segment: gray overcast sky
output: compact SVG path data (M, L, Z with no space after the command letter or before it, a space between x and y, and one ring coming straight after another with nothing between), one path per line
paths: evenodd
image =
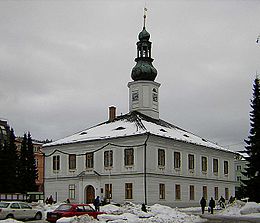
M86 128L107 120L109 105L116 105L118 114L128 113L128 92L127 83L131 81L130 74L135 63L137 35L142 29L144 4L148 8L147 29L151 35L153 64L158 71L157 82L161 83L160 92L160 118L222 145L231 145L229 149L236 150L243 148L242 142L248 136L250 103L252 95L252 85L257 69L260 73L260 47L255 41L260 31L260 1L128 1L124 0L104 1L31 1L2 1L0 3L0 118L6 119L14 129L17 136L29 130L35 139L59 139Z

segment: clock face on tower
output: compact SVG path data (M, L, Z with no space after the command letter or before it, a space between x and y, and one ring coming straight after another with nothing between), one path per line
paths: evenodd
M138 101L139 98L137 90L136 92L133 92L132 95L132 101L135 102L133 101Z

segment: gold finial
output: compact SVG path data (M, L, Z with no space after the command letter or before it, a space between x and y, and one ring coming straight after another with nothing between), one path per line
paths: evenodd
M147 9L148 8L144 7L144 17L143 15L144 21L144 27L145 29L146 19L147 13Z

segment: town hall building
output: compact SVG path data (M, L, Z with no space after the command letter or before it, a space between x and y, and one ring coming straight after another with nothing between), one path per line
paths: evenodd
M202 196L209 200L212 196L216 201L222 196L227 199L235 194L234 157L234 153L220 146L161 119L159 113L159 95L160 83L155 82L157 71L153 66L152 61L150 35L146 29L144 16L144 26L138 37L136 63L131 74L132 81L128 83L129 93L129 113L117 116L115 107L109 107L109 120L67 137L44 145L43 150L45 154L45 196L53 196L54 200L64 201L68 198L74 202L86 203L93 202L95 197L99 196L109 202L122 203L129 201L136 203L144 203L149 205L157 203L174 207L197 206Z

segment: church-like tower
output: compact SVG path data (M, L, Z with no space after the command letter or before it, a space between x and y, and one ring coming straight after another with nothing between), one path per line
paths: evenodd
M150 35L146 30L145 24L146 20L146 14L144 14L144 24L143 29L138 35L139 40L136 45L137 45L137 57L135 58L136 64L132 71L131 76L133 81L128 83L129 91L129 111L137 111L151 117L155 119L159 119L159 90L160 84L154 81L157 75L157 71L152 64L153 60L151 56L151 47L152 43L149 41Z

